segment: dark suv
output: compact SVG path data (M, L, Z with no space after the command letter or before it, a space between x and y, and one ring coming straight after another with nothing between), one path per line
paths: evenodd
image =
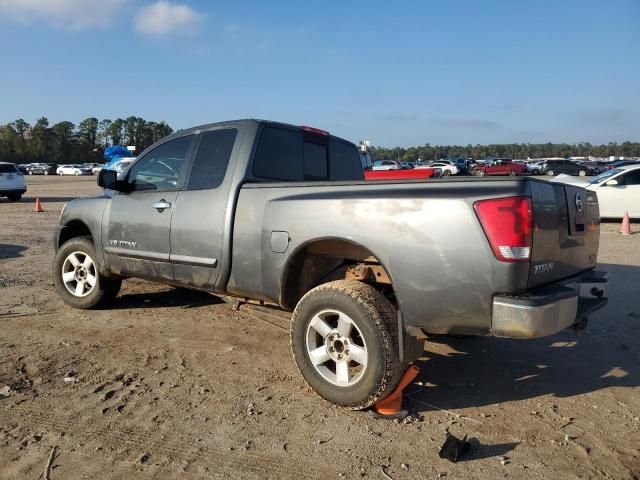
M30 175L55 175L56 173L57 165L53 164L34 164L27 166L27 173Z
M577 163L570 160L547 160L543 166L543 169L547 175L551 176L559 174L576 175L581 176L594 175L600 173L597 169L591 166Z

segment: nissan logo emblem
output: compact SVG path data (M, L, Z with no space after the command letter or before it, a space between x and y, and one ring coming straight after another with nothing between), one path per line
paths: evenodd
M582 213L583 209L583 204L580 193L576 193L575 198L575 204L576 208L579 213Z

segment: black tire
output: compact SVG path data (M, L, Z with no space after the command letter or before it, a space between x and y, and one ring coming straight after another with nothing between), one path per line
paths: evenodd
M531 175L539 175L540 173L541 172L537 169L533 169L531 173L533 174Z
M321 285L311 290L300 300L293 313L291 327L291 346L294 358L300 372L306 381L317 394L334 405L353 410L368 408L385 396L396 386L404 371L404 366L399 359L397 317L395 309L387 299L373 287L358 281L348 280L340 280ZM361 334L367 353L367 365L358 381L351 386L339 386L331 383L321 375L311 361L307 347L307 331L314 316L324 310L338 311L349 316Z
M65 303L75 308L82 309L89 309L97 307L106 303L116 297L121 287L121 279L113 279L107 278L98 270L98 266L95 248L93 243L89 237L76 237L64 243L58 250L54 259L53 266L53 281L55 289ZM94 265L96 282L91 291L85 296L80 297L73 294L68 290L62 278L63 265L68 256L75 252L79 252L90 257L93 261Z
M6 195L8 196L7 197L10 202L15 202L19 201L22 197L22 194L16 193L10 193Z

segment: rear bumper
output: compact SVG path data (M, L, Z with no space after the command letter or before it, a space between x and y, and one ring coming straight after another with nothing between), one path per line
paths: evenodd
M495 296L493 302L492 325L492 335L499 337L528 339L542 337L554 334L585 318L591 313L605 306L608 301L606 294L608 276L605 272L591 271L552 285L535 290L523 296Z

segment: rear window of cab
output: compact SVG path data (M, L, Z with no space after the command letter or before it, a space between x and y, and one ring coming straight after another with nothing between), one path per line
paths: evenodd
M363 180L363 173L359 155L355 145L327 136L290 129L266 126L262 129L253 160L252 174L260 179L280 181L296 181Z

